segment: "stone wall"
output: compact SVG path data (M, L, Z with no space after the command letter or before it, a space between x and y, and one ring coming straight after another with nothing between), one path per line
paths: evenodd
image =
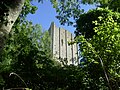
M49 30L50 35L51 39L51 48L53 57L60 62L64 62L63 63L68 65L72 64L77 65L78 63L77 46L76 44L70 45L68 45L68 42L70 42L74 40L74 38L72 34L68 31L62 28L58 27L55 26L54 22L52 22L50 27Z

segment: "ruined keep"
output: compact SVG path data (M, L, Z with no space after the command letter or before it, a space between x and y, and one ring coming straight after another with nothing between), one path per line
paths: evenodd
M60 62L62 62L62 64L71 65L69 64L77 65L78 63L78 57L77 50L78 52L77 45L78 44L69 45L68 42L70 42L74 40L74 38L72 34L73 33L71 33L68 31L62 28L58 27L57 28L54 22L52 22L50 27L49 30L50 35L51 39L51 47L53 58L54 58Z

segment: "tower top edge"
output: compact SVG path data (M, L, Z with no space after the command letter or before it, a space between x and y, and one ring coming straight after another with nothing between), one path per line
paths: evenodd
M52 25L55 26L55 25L54 21L52 22L51 23L51 27Z

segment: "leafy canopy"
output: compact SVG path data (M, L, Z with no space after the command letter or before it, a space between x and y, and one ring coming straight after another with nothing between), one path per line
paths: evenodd
M96 74L98 76L97 78L103 77L102 78L106 77L104 76L105 72L108 76L106 79L108 78L109 82L111 88L115 88L118 89L119 87L120 79L119 79L120 77L119 72L120 74L119 68L120 70L120 59L119 61L120 55L120 33L119 35L120 30L120 26L119 22L120 18L120 14L116 12L112 12L111 10L101 8L97 8L99 9L89 11L89 12L81 16L82 19L77 21L79 30L77 29L80 34L76 38L77 43L79 43L80 48L81 52L81 56L87 59L87 63L83 63L85 64L85 67L90 68L89 71L89 72L91 71L92 78L96 78ZM83 20L86 20L84 26L79 24L82 22L82 21ZM90 18L91 14L93 15L93 19L88 19L88 21L87 21L86 17L89 18ZM89 34L88 32L90 32L90 36ZM104 70L104 74L102 73ZM92 68L95 67L97 68ZM102 69L103 67L103 71Z

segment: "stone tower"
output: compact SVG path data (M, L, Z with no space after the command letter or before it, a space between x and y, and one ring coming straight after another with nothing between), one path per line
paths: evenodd
M73 33L71 33L68 31L62 28L58 27L55 26L54 22L52 22L50 27L49 30L50 35L51 39L51 48L53 57L57 60L67 65L73 64L76 65L78 64L78 57L77 50L78 52L77 45L78 44L68 45L68 42L70 42L74 40L74 38L72 34Z

